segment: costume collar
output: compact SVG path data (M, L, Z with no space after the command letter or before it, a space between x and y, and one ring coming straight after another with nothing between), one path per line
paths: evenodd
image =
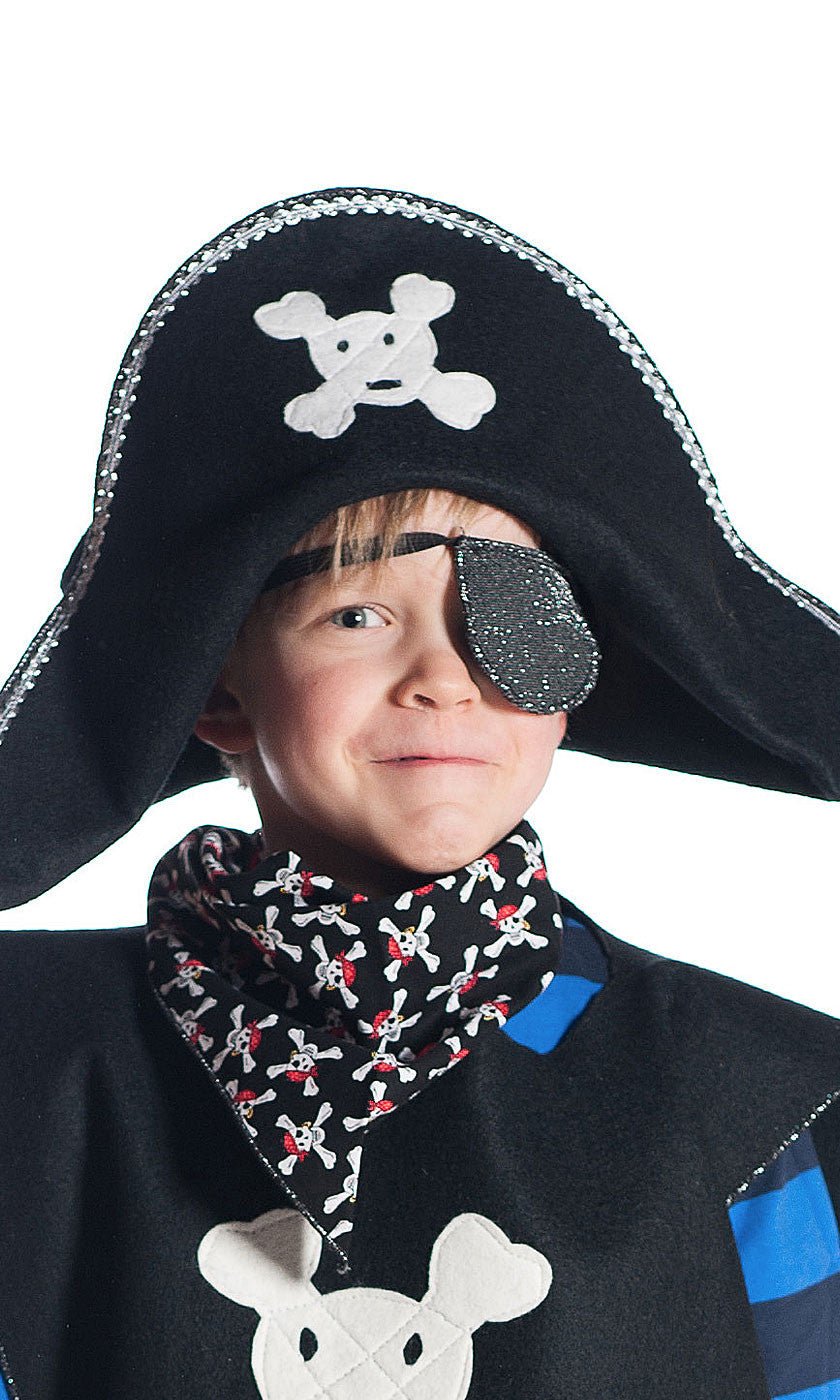
M524 820L483 856L423 887L373 899L353 892L326 875L307 869L292 849L265 856L260 834L206 826L193 830L158 862L150 884L147 927L148 973L159 1001L212 1074L256 1148L297 1205L337 1249L346 1264L364 1138L381 1116L396 1110L467 1056L478 1040L495 1032L551 982L561 959L562 923L559 899L548 881L540 840Z

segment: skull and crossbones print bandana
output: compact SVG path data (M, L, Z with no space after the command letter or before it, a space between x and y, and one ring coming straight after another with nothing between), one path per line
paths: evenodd
M467 1056L479 1037L497 1030L551 982L561 959L562 925L559 900L548 881L539 838L524 820L483 856L421 888L376 898L354 893L330 877L304 868L294 850L265 855L261 834L204 825L190 832L156 864L148 893L148 974L159 1002L221 1089L253 1145L296 1204L334 1246L346 1265L364 1138L381 1117L396 1110Z

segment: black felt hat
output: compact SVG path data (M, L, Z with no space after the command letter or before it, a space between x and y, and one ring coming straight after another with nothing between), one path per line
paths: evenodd
M240 624L276 563L304 532L340 505L411 486L444 487L510 511L535 528L567 577L603 652L599 682L585 703L570 713L564 748L832 800L840 799L840 615L760 560L733 531L693 430L645 350L603 300L554 259L479 216L408 193L352 188L311 192L265 208L229 228L185 262L154 300L129 347L114 385L97 472L92 523L62 574L63 598L34 639L0 696L0 907L9 908L42 893L126 832L153 802L224 774L216 751L191 734Z

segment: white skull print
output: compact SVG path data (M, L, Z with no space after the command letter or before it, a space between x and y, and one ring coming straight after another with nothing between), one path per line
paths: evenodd
M231 1011L232 1028L226 1037L225 1046L215 1057L212 1063L213 1072L217 1071L228 1055L241 1056L243 1068L248 1074L255 1068L256 1062L252 1053L260 1042L262 1030L277 1024L278 1018L277 1013L272 1013L260 1019L243 1024L244 1004L240 1004Z
M252 1122L253 1112L254 1107L267 1102L273 1101L276 1097L274 1090L268 1090L259 1095L254 1091L246 1088L240 1089L238 1080L233 1079L224 1086L239 1117L252 1137L256 1137L257 1131Z
M317 1061L327 1059L341 1059L343 1053L339 1046L329 1047L319 1051L317 1044L307 1042L305 1030L301 1027L293 1027L288 1030L288 1035L297 1047L286 1063L270 1065L266 1070L267 1077L274 1078L283 1073L291 1082L303 1083L303 1095L312 1096L320 1092L317 1080Z
M524 942L534 949L545 947L549 941L547 937L533 933L525 917L536 904L536 900L530 895L525 895L519 907L512 905L504 905L498 910L492 899L488 899L480 907L480 912L488 916L492 922L500 931L500 937L484 947L483 951L488 956L497 957L506 945L519 946Z
M269 955L280 950L296 962L301 962L303 954L301 946L288 943L282 930L275 927L275 922L279 914L279 908L275 906L268 906L265 911L265 922L253 926L238 918L233 919L234 924L249 936L256 947L262 952ZM265 960L269 966L274 966L269 956Z
M504 887L504 877L500 875L496 865L486 856L482 856L469 863L465 867L468 877L460 892L461 902L467 903L471 896L475 885L489 879L496 893Z
M431 988L426 998L429 1002L441 995L449 994L445 1005L448 1014L459 1010L462 997L475 986L479 978L489 978L495 976L499 965L494 965L477 973L474 970L478 954L478 945L472 945L464 950L464 969L453 975L449 983Z
M421 1017L421 1011L403 1019L401 1009L408 995L406 988L401 988L395 993L392 1006L379 1012L372 1023L359 1018L358 1023L359 1027L366 1035L376 1039L379 1045L389 1042L398 1042L404 1030L415 1024Z
M287 1155L277 1163L279 1170L286 1175L291 1174L296 1164L307 1156L313 1150L318 1154L326 1167L331 1170L336 1160L336 1154L323 1146L325 1135L322 1125L332 1114L332 1106L328 1103L322 1103L314 1121L307 1120L297 1125L287 1114L280 1114L275 1121L276 1126L284 1128L284 1143Z
M199 960L191 957L186 950L174 953L174 960L179 966L177 976L160 988L162 994L168 994L175 985L180 989L186 990L191 996L200 997L205 995L205 989L200 985L199 978L210 970Z
M371 1054L371 1059L352 1072L351 1078L358 1081L364 1080L370 1073L383 1072L396 1072L398 1079L402 1082L408 1082L416 1077L417 1071L402 1057L411 1058L411 1052L407 1047L401 1052L399 1060L393 1053L382 1048L381 1043Z
M298 870L302 858L295 852L289 852L289 865L276 868L274 879L255 881L253 894L258 898L276 889L282 893L292 895L294 906L303 906L306 902L303 893L304 888L315 887L330 889L334 883L331 877Z
M208 996L196 1007L192 1007L181 1013L173 1013L175 1019L190 1042L206 1052L213 1043L212 1036L206 1034L200 1020L201 1016L208 1010L217 1004L218 999Z
M474 1038L477 1034L482 1021L495 1021L499 1026L503 1026L510 1014L510 998L504 994L494 1000L483 1003L476 1009L462 1009L461 1014L464 1021L463 1030Z
M387 1086L384 1081L373 1081L370 1087L371 1096L368 1102L369 1113L360 1119L346 1114L342 1121L346 1130L352 1131L369 1126L372 1121L381 1115L394 1111L395 1103L387 1097Z
M521 886L527 886L533 877L546 878L542 847L538 841L528 841L523 835L516 834L509 837L510 843L518 845L522 848L526 863L524 870L517 876L516 883Z
M354 962L365 956L367 951L362 940L356 940L349 949L340 951L335 957L330 958L320 933L312 937L311 944L320 958L315 970L316 982L310 986L309 991L312 996L319 998L323 990L338 991L347 1007L351 1009L358 1005L359 998L349 988L355 976Z
M417 926L410 925L403 929L398 928L390 918L384 917L379 924L379 930L389 934L389 951L393 955L391 961L383 968L384 976L390 981L395 981L401 969L409 964L418 955L430 971L437 971L440 964L440 956L429 951L430 938L426 930L435 917L435 913L431 906L427 904L422 911L420 921Z

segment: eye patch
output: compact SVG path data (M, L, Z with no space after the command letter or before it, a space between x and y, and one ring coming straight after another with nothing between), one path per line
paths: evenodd
M588 697L597 682L601 653L567 581L554 560L542 550L507 542L465 535L451 537L429 532L408 532L396 538L393 555L416 552L442 544L451 547L465 622L467 644L478 665L515 707L541 715L574 709ZM333 547L325 546L284 559L263 584L263 593L289 580L329 569ZM374 562L382 554L381 536L365 541L361 551L343 547L341 564Z

